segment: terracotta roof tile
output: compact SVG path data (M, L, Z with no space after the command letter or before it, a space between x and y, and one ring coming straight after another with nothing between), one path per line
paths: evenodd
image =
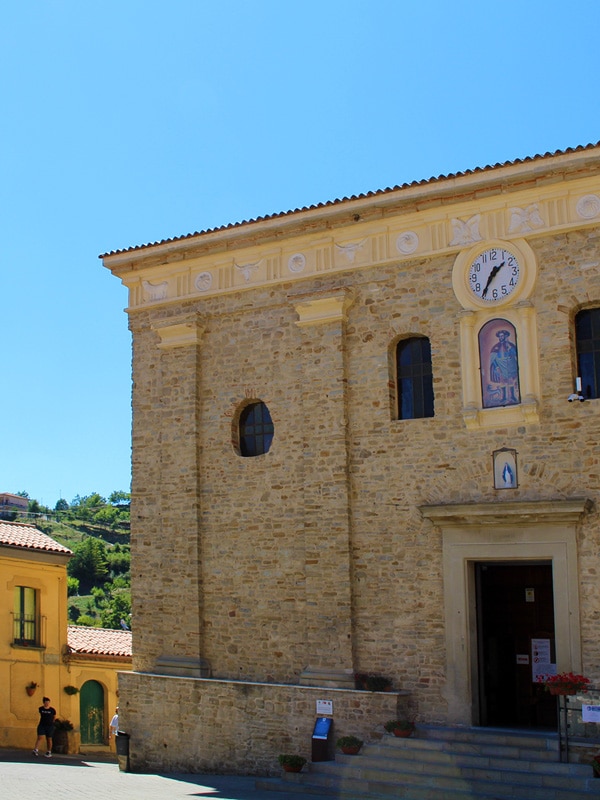
M38 529L33 525L16 522L0 521L0 546L6 546L46 552L70 554L73 552L70 549L60 544Z
M221 232L250 224L289 216L300 212L325 208L351 201L374 197L409 188L455 179L462 176L491 171L499 168L529 163L535 161L597 148L600 144L599 142L531 156L525 157L485 166L432 177L428 179L417 180L399 185L319 203L308 206L266 215L199 231L180 236L168 238L145 244L112 251L103 254L98 257L103 258L142 250L153 247L182 241L206 234Z
M131 631L98 628L70 625L67 630L68 645L71 653L76 654L86 654L106 656L117 656L132 657L132 636Z

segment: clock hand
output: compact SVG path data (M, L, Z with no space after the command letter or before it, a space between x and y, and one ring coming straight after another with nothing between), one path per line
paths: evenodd
M482 299L486 297L487 293L492 281L504 265L506 263L503 261L498 265L494 266L489 275L485 286L483 291L481 295Z

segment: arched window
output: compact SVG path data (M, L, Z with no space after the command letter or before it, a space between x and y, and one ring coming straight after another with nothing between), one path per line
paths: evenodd
M575 326L577 357L578 375L581 379L581 394L586 399L592 399L600 397L600 308L580 310L575 319Z
M239 423L239 438L240 454L245 457L259 456L268 452L271 445L274 433L274 428L269 410L263 402L255 402L246 406L241 413Z
M433 382L430 341L425 337L414 337L399 341L396 348L397 393L398 409L398 419L409 419L429 417L434 417L434 403Z

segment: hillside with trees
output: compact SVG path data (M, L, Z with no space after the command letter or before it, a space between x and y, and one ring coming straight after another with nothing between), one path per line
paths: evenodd
M70 548L74 554L68 565L68 606L69 622L93 627L118 628L131 628L130 558L129 509L130 493L115 490L107 499L96 493L82 497L78 495L69 503L61 497L53 509L42 505L22 490L16 494L28 499L28 512L2 511L1 518L31 523L60 543Z

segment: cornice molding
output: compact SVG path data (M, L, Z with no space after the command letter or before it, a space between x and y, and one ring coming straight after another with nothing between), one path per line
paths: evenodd
M205 327L200 323L198 316L194 314L162 321L152 326L152 329L158 334L160 341L158 345L159 349L169 349L186 346L195 346L199 345Z
M299 212L292 227L287 218L269 220L269 235L262 236L261 228L248 227L243 238L232 241L228 231L208 235L213 250L198 249L194 240L179 242L170 249L161 245L130 253L104 257L104 263L130 289L129 311L159 307L277 284L302 281L319 276L375 267L381 265L407 263L445 255L454 256L478 243L491 240L528 241L545 236L600 225L600 175L571 176L569 180L554 173L546 176L539 172L536 181L531 180L509 191L491 175L487 176L489 191L463 192L460 197L442 196L435 185L421 195L422 203L383 207L379 196L362 200L364 213L338 215L328 218L321 216L322 226L317 226L310 212Z
M423 516L440 527L495 525L503 527L529 523L535 524L546 523L564 524L577 522L584 513L592 510L593 502L586 498L574 498L565 500L552 500L479 503L468 504L428 505L420 506L419 510Z
M353 296L346 290L335 294L324 296L307 298L295 304L295 309L299 316L296 325L300 327L306 327L333 322L341 323L347 319L347 312L353 301Z

